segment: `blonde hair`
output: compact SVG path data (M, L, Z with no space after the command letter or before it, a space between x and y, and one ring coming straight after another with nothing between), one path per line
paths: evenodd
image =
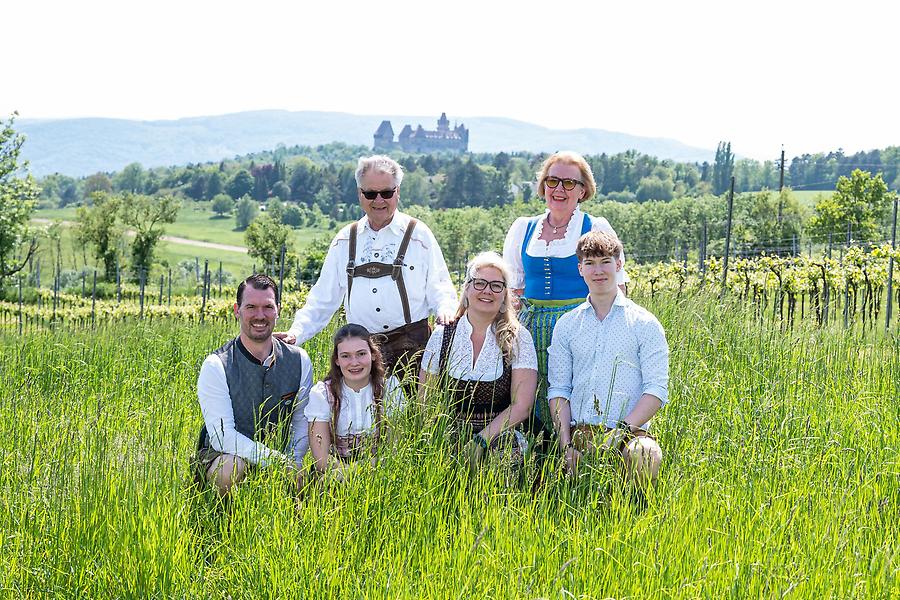
M583 202L593 197L596 191L596 185L591 167L587 162L582 155L572 151L560 151L553 154L545 160L537 174L538 180L538 192L539 196L544 197L545 189L544 181L546 178L549 170L555 163L561 163L573 165L578 167L581 173L581 177L584 187L584 195L578 202Z
M465 314L467 309L466 293L477 273L481 269L493 267L500 271L506 284L504 291L504 297L501 308L493 322L495 337L506 364L510 364L517 354L518 350L518 334L521 326L513 306L513 300L510 285L510 269L505 260L498 253L491 251L486 251L478 254L468 262L466 270L466 281L460 299L460 303L456 315L457 320Z

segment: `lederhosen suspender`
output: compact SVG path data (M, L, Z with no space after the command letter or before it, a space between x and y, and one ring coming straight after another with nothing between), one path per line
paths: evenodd
M347 307L349 305L354 277L377 278L389 275L396 282L400 296L405 322L408 326L411 322L411 315L402 270L406 252L414 229L417 223L416 218L411 218L407 226L395 259L392 264L377 262L371 262L355 266L357 239L357 222L351 223L349 243L349 258L346 269L348 281L347 290Z

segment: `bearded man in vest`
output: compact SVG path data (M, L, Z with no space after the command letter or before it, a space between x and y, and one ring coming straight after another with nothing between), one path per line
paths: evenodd
M198 379L198 397L204 421L192 466L196 480L211 484L223 495L227 495L233 486L244 478L251 466L259 467L280 464L299 477L301 461L308 448L308 425L304 410L312 384L312 365L305 351L273 337L273 331L278 315L278 286L269 276L257 274L249 277L239 285L233 311L240 322L240 334L207 357L202 365Z
M302 344L324 329L342 302L348 322L362 325L372 333L385 336L381 345L387 372L414 384L420 367L421 357L430 335L429 316L434 314L438 323L447 323L455 313L458 300L443 255L431 230L424 224L398 210L403 170L397 162L386 156L376 155L359 159L355 174L360 204L366 214L363 218L342 228L332 241L318 280L308 294L305 305L297 311L289 332L275 334L289 343Z

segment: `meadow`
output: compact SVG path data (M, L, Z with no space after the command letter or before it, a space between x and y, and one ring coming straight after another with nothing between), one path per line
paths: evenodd
M378 468L365 467L343 486L307 488L298 496L278 469L259 470L238 488L227 510L207 491L191 484L187 466L202 421L195 395L196 376L203 357L237 332L235 323L219 319L202 324L166 320L103 323L93 330L76 327L30 331L21 337L0 331L0 590L5 597L313 598L346 597L460 598L479 597L630 598L888 598L900 596L900 457L900 342L895 333L800 326L787 333L758 321L741 305L696 294L684 297L661 293L640 299L661 318L671 347L670 405L653 422L665 456L659 485L641 503L620 487L612 466L599 462L573 482L560 476L555 456L533 460L519 478L493 464L473 475L458 462L442 431L440 410L413 411L398 418ZM319 376L324 372L328 331L307 345Z

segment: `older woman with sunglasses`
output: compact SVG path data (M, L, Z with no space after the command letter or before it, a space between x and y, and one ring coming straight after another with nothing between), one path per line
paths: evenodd
M505 239L503 256L511 268L511 287L520 300L520 320L528 328L534 340L538 359L539 381L535 404L535 419L532 429L536 432L543 428L550 433L552 426L547 400L547 350L551 342L553 329L558 318L583 302L589 291L579 273L575 250L578 239L590 230L616 234L606 219L587 215L579 209L579 204L595 195L596 186L590 166L581 155L568 151L555 153L545 160L538 174L538 194L545 199L547 209L543 214L532 217L520 217L512 225ZM617 282L624 292L628 278L623 267L617 275ZM624 263L624 253L619 258Z
M497 449L516 464L522 461L527 446L525 436L514 428L531 415L537 381L537 360L531 335L518 323L508 284L509 278L508 266L499 255L493 252L484 252L473 258L467 266L467 275L462 297L455 319L447 325L436 327L427 344L420 374L420 397L425 397L427 386L451 393L451 408L459 431L474 434L466 446L465 453L470 462L479 462L488 449Z

